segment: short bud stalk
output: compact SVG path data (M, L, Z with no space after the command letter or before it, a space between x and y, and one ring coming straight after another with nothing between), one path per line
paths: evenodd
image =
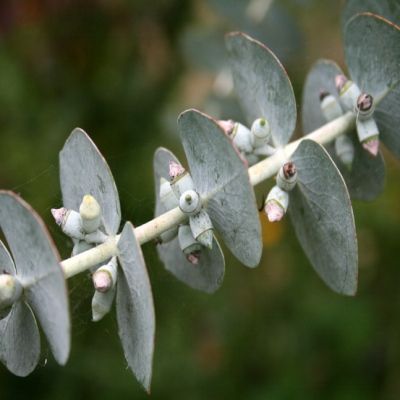
M21 284L16 277L8 274L0 274L0 310L3 310L15 303L22 295L23 289Z

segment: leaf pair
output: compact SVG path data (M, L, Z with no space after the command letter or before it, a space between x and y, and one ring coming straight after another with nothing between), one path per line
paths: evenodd
M118 331L128 365L144 388L149 392L152 370L152 363L154 348L155 324L155 316L151 286L140 246L136 239L134 229L131 223L127 221L118 241L118 259L119 263L117 284L116 305ZM84 195L90 194L97 200L101 207L103 216L103 225L110 236L116 235L120 224L121 216L119 197L112 174L104 158L87 134L82 129L75 129L71 134L60 153L60 176L63 201L66 208L77 210Z
M62 365L66 363L70 349L70 323L67 291L64 277L60 264L60 257L41 219L29 205L12 192L0 191L0 226L7 240L12 256L0 240L0 266L6 273L16 277L23 287L22 297L13 304L9 312L0 322L0 359L13 374L20 376L25 376L31 373L39 362L40 352L40 338L37 320L40 324L49 343L52 352L57 362Z
M228 138L217 123L209 117L195 110L189 110L181 114L178 120L178 125L182 142L188 161L192 178L196 189L203 201L203 205L210 217L214 227L232 253L244 264L249 267L255 267L259 263L262 251L261 232L254 193L250 184L247 171ZM178 244L178 240L174 238L172 242L160 245L159 251L160 257L168 270L191 287L208 292L214 292L222 282L224 271L224 257L215 238L212 250L203 249L199 264L195 266L189 263L183 255ZM172 153L165 149L158 149L155 154L154 161L156 200L156 217L166 211L159 198L159 188L160 178L169 179L168 172L169 160L178 161Z
M372 94L374 98L379 99L374 115L380 131L380 137L387 147L396 157L400 157L400 135L397 128L400 123L400 117L398 111L400 104L400 71L398 67L398 61L400 57L400 31L398 27L381 17L370 13L365 13L354 16L345 24L344 38L346 61L351 79L365 92ZM333 62L326 60L319 60L313 67L308 75L303 92L303 130L308 133L326 123L320 110L319 94L320 90L327 90L338 99L337 93L334 82L335 76L342 73L341 69ZM384 184L385 169L383 159L380 153L377 158L372 158L355 143L355 157L351 171L347 171L339 162L338 164L343 174L352 197L364 200L372 200L382 192Z
M304 140L289 159L295 163L298 173L298 183L290 195L289 213L298 238L314 269L330 288L339 293L350 295L355 294L357 283L357 245L353 214L346 186L337 168L323 148L315 142ZM296 104L291 84L284 69L271 51L259 42L241 33L234 33L227 36L227 42L234 79L237 94L249 120L262 116L266 117L271 125L271 131L275 145L282 147L289 141L296 123Z

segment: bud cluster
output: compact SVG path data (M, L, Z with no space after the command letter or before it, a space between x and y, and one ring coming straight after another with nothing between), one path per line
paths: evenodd
M362 93L357 84L347 78L343 75L337 75L335 79L335 83L338 91L341 104L345 111L351 111L357 115L356 126L359 140L362 144L363 148L368 151L371 155L376 156L379 150L379 131L373 115L375 108L374 98L369 93Z
M297 170L295 164L292 162L287 162L280 168L276 177L276 184L269 192L264 204L264 210L270 222L276 222L281 220L286 213L289 203L289 193L296 186L297 180Z
M268 120L264 118L257 118L252 124L251 129L249 129L241 123L230 120L220 120L218 123L225 132L232 140L233 144L249 165L252 165L259 161L259 158L269 156L275 152L275 148L270 145L271 137L271 129Z
M102 225L102 218L101 207L95 198L90 195L85 195L83 198L79 208L79 212L64 207L57 209L51 209L51 212L56 222L67 236L71 237L74 242L73 255L75 255L87 250L97 244L103 243L107 238Z
M334 146L335 152L340 161L349 169L351 169L354 158L355 151L353 143L350 138L346 135L342 135L335 139ZM322 113L326 121L330 122L344 114L341 106L335 97L330 93L326 91L320 91L320 105ZM345 77L342 75L338 75L337 80L336 80L338 84L341 88L343 86Z
M160 185L159 194L160 200L164 207L169 210L178 206L183 212L189 216L189 223L183 224L178 227L174 227L166 231L160 235L159 240L162 243L166 243L172 240L178 236L179 246L189 262L195 265L198 264L203 246L211 249L213 241L213 231L212 223L208 214L202 207L201 197L194 188L194 184L191 175L181 165L174 161L170 161L169 168L169 172L170 182L164 178L160 178Z

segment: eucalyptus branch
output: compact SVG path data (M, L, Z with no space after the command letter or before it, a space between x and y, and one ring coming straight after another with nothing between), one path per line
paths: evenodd
M305 139L311 139L321 144L326 144L343 134L347 133L354 127L355 117L354 113L349 112L344 115L301 138L290 143L278 150L271 156L250 167L248 171L251 184L255 186L272 177L277 173L279 169L291 156L297 148L301 141ZM106 242L61 262L64 273L67 278L71 277L109 259L118 254L117 245L120 235L109 238ZM154 240L167 230L183 222L188 217L177 207L134 229L138 243L141 244Z

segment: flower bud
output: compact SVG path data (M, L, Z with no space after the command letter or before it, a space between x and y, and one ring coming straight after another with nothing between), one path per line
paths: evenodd
M285 191L291 191L295 186L297 182L297 170L295 164L292 162L286 162L279 170L276 178L277 186L280 188Z
M185 173L185 169L179 163L175 163L177 162L171 160L169 163L169 175L172 181L178 177L184 173Z
M359 88L353 81L349 80L343 75L338 75L335 79L336 87L338 90L340 101L343 107L346 111L350 111L355 112L357 100L361 93Z
M98 202L93 196L89 195L85 195L80 206L79 211L82 220L82 224L83 230L87 233L91 233L96 231L100 227L102 215L101 214L101 208Z
M183 173L177 176L171 181L170 186L179 202L179 200L182 194L183 193L188 190L194 190L194 184L190 174L186 171L183 172Z
M326 121L329 122L339 117L343 114L343 112L339 103L333 95L327 92L324 91L320 93L320 107Z
M289 202L289 194L278 186L274 186L270 191L265 202L265 206L264 209L267 215L269 221L272 222L280 221L283 217L287 210Z
M253 123L251 127L251 141L253 148L257 148L262 146L266 144L270 139L271 135L271 131L270 126L268 122L265 118L257 118Z
M0 274L0 310L3 310L15 303L21 296L23 291L23 287L16 277L8 274Z
M193 215L200 211L200 210L202 206L201 200L199 195L196 191L192 190L188 190L183 193L182 194L179 199L179 206L182 212L187 213L185 214Z
M100 321L104 316L110 312L112 306L116 291L116 286L111 288L111 289L104 293L96 290L93 296L92 301L92 321L96 322Z
M190 263L197 264L199 260L200 254L202 247L200 243L196 241L192 234L191 229L189 225L179 225L178 237L179 243L181 249Z
M237 122L231 135L233 143L240 152L245 153L250 153L253 151L252 142L252 138L251 140L252 135L249 129L243 125Z
M372 117L373 113L375 109L375 105L373 97L369 94L363 93L358 97L356 105L357 113L357 118L360 119L365 120L371 117Z
M379 150L379 131L375 121L372 117L368 119L364 120L357 119L356 122L357 132L359 141L361 142L364 149L368 151L371 155L376 156Z
M112 257L110 261L106 264L100 267L96 270L92 276L92 280L94 285L95 290L104 293L114 287L117 279L117 261L116 257Z
M61 226L61 228L64 233L72 238L80 240L84 239L84 233L82 225L82 221L81 217L79 213L73 210L69 210L63 207L59 209L51 209L51 212L57 224Z
M160 180L160 189L159 197L160 195L160 200L165 208L168 210L170 210L178 206L179 204L170 184L165 178L161 177Z
M51 212L54 218L57 225L61 226L68 211L69 210L64 207L62 207L58 209L53 208L52 207Z
M193 237L204 246L212 250L213 236L213 228L211 220L208 214L205 210L201 210L201 211L194 215L189 218L189 223Z
M233 132L235 126L235 122L232 120L221 120L217 121L219 125L224 131L228 136L231 136Z
M336 154L340 161L350 170L354 159L355 150L353 142L348 136L344 134L336 138L334 143L335 149Z

